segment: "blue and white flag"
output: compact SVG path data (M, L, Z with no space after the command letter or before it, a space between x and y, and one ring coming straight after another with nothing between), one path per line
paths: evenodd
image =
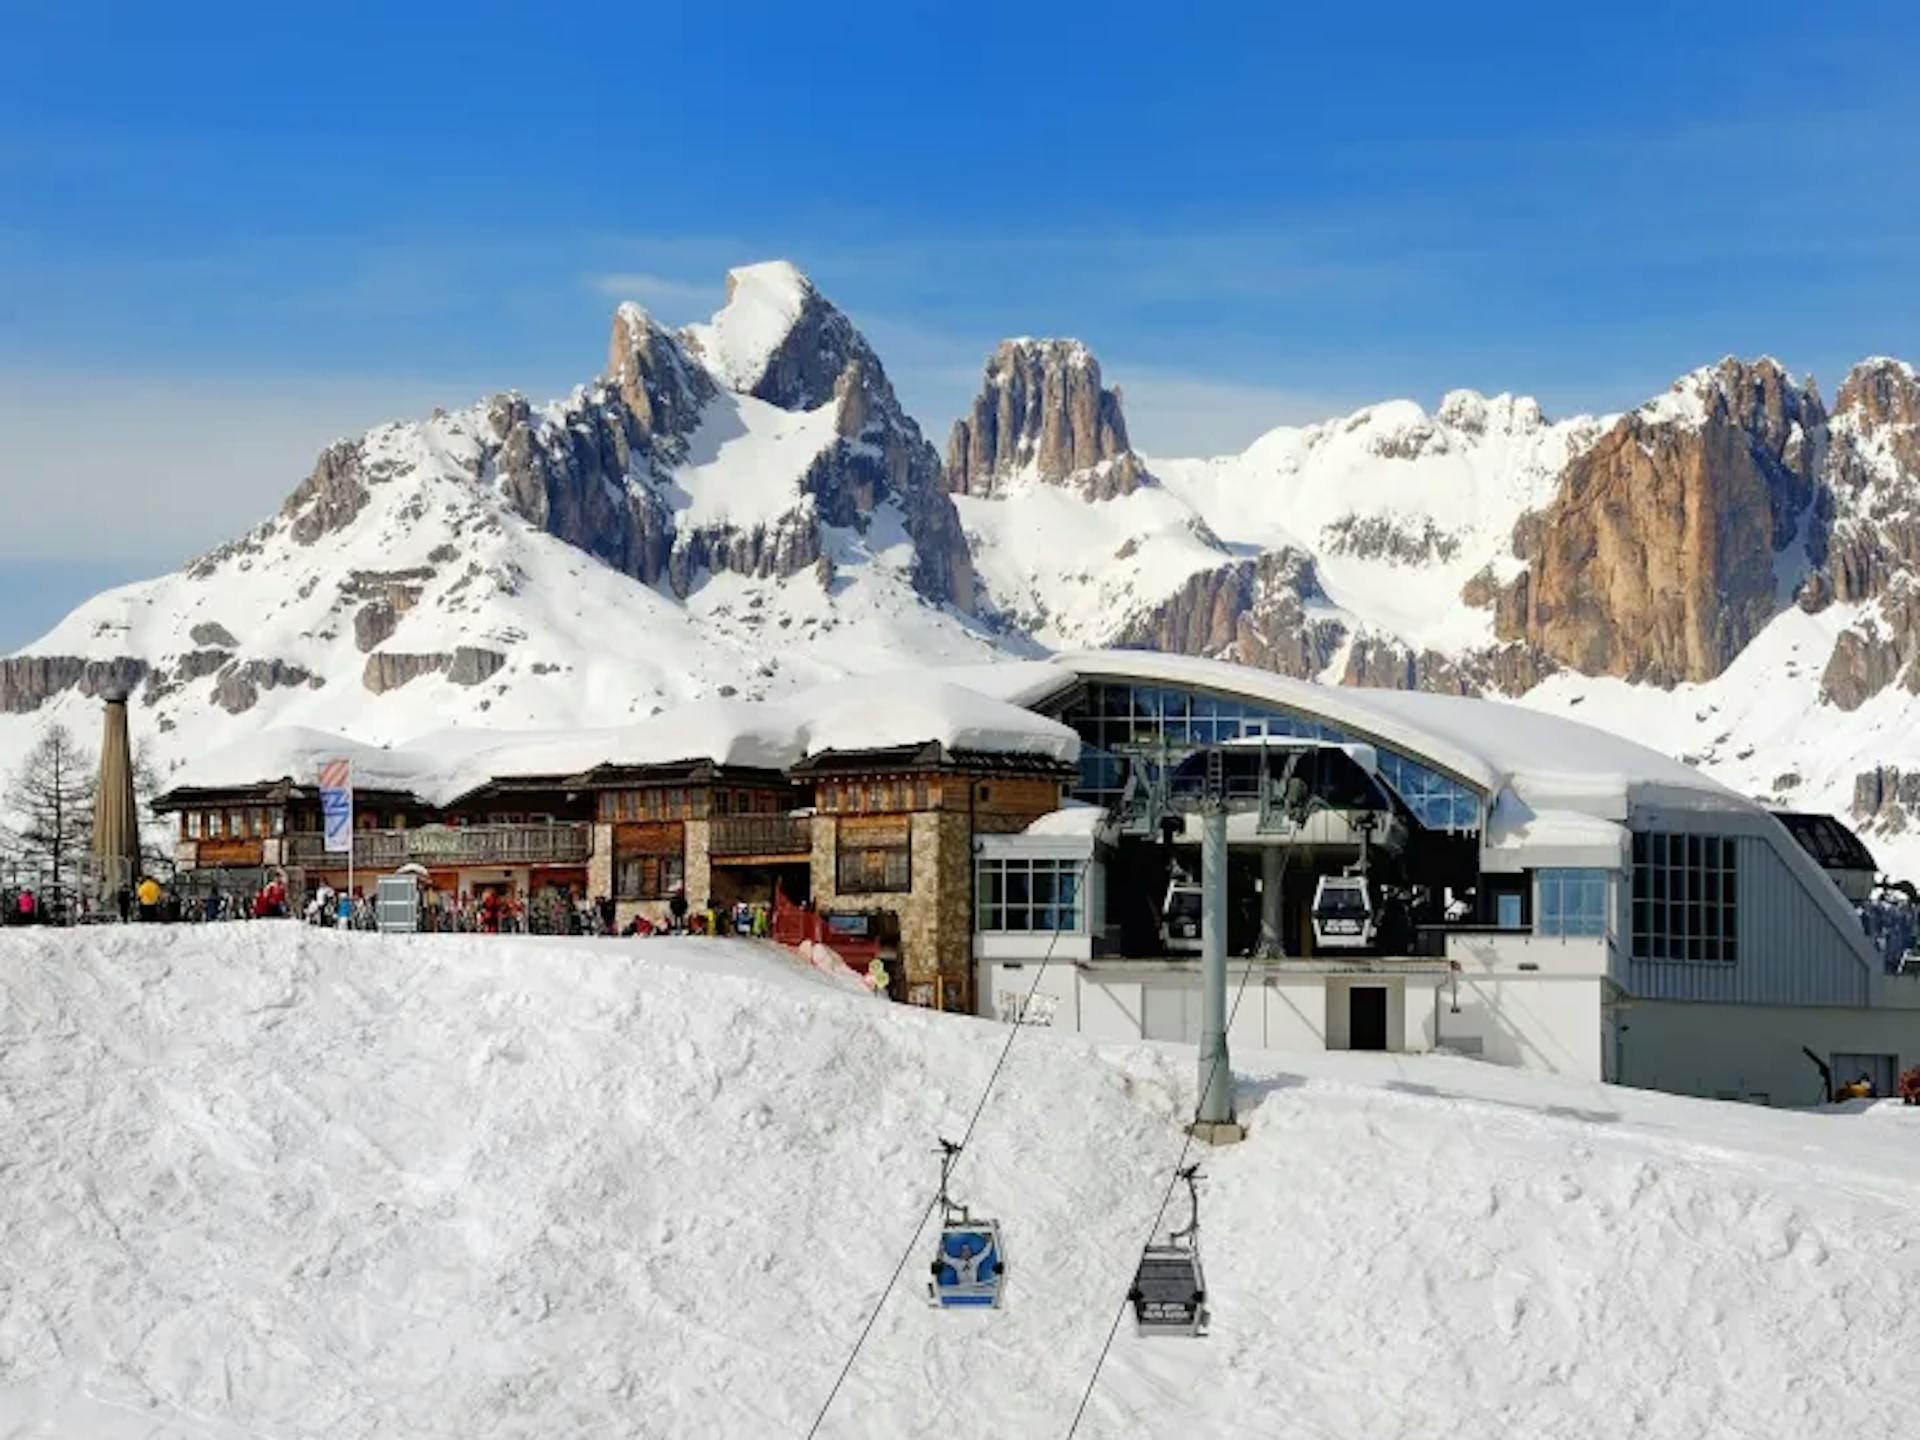
M353 807L350 760L337 759L324 762L318 772L325 852L352 852Z

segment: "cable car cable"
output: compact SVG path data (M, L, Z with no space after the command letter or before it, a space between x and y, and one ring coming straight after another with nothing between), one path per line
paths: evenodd
M912 1257L929 1218L945 1196L944 1182L942 1190L930 1200L920 1216L904 1250L879 1298L875 1303L820 1409L806 1433L808 1440L813 1440L871 1332L891 1293ZM968 1144L1009 1056L1020 1030L1025 1027L1034 996L1052 958L1061 932L1056 925L1040 964L1010 1028L1009 1033L956 1149L963 1152ZM1087 893L1085 883L1091 860L1079 866L1075 903L1085 906Z
M1131 1302L1130 1291L1119 1303L1064 1440L1074 1440L1121 1323ZM1190 1124L1168 1183L1142 1248L1143 1252L1153 1243L1173 1194L1183 1177L1195 1132ZM1227 1030L1230 1034L1254 965L1250 958L1246 964L1228 1016ZM1216 1078L1220 1060L1216 1057L1213 1069L1195 1102L1194 1123L1198 1123L1201 1104ZM1283 864L1280 879L1284 882L1286 868ZM1291 846L1287 852L1287 861L1291 861Z

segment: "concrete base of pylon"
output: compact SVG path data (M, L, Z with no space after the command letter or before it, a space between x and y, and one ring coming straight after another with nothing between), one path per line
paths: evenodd
M1247 1129L1240 1121L1212 1122L1196 1121L1189 1128L1190 1135L1206 1143L1217 1146L1236 1144L1246 1139Z

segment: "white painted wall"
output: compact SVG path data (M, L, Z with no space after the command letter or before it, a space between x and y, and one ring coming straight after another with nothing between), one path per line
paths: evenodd
M1602 1079L1605 1047L1601 979L1537 974L1492 976L1413 974L1281 972L1255 967L1229 1031L1235 1048L1316 1051L1348 1047L1349 988L1359 983L1387 986L1390 1049L1417 1054L1447 1044L1499 1063L1588 1079ZM1004 998L1036 991L1053 997L1052 1025L1102 1040L1160 1039L1197 1042L1201 981L1197 970L1145 962L1081 965L1057 962L1038 973L1034 965L982 959L979 972L982 1013L1005 1019ZM1244 968L1235 961L1229 968L1230 1005ZM1451 1009L1457 993L1460 1013Z
M1801 1050L1805 1045L1829 1061L1835 1053L1892 1054L1900 1068L1920 1063L1920 1011L1827 1007L1791 1007L1634 1000L1619 1011L1620 1083L1683 1094L1740 1099L1775 1105L1804 1106L1817 1102L1820 1088L1818 1072Z

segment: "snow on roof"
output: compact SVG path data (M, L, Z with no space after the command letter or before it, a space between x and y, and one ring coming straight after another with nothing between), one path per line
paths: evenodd
M1071 801L1060 809L1041 815L1028 825L1023 833L1028 835L1049 836L1098 836L1107 824L1108 812L1105 807L1081 801Z
M732 389L749 391L764 376L771 354L789 335L814 287L804 274L789 261L777 260L730 269L728 301L709 323L685 327L707 365Z
M1585 724L1499 701L1396 690L1321 685L1219 661L1147 651L1113 650L1064 654L1049 662L1013 662L940 672L957 683L991 687L994 694L1015 704L1035 704L1080 678L1132 679L1215 690L1326 720L1344 730L1430 764L1491 795L1510 784L1533 805L1616 810L1638 790L1684 791L1722 803L1748 803L1700 772L1657 751Z
M360 744L323 731L294 727L271 728L189 764L176 780L177 785L216 788L284 778L312 784L323 760L351 759L356 787L407 790L431 804L445 804L495 778L572 775L603 765L650 765L704 760L731 766L784 769L812 754L937 743L951 750L1030 755L1072 764L1078 757L1079 738L1069 727L972 689L920 675L907 685L898 677L855 679L822 686L781 701L703 700L667 710L628 726L570 732L505 732L471 728L437 731L391 749Z

